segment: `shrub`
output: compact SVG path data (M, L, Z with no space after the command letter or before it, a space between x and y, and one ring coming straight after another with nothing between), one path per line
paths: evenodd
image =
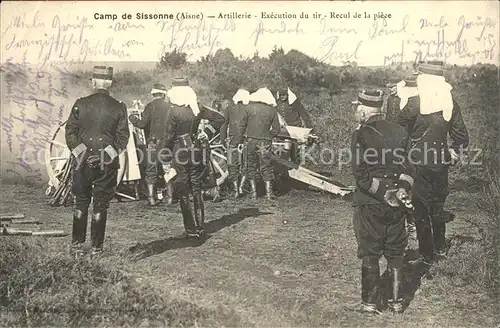
M159 70L164 70L164 69L168 70L179 69L186 63L187 59L187 54L182 52L178 52L178 51L179 50L175 49L173 51L169 52L165 52L161 57L159 62L157 66Z

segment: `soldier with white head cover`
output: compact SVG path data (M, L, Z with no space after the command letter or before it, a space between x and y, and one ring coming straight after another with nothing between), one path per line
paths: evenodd
M414 188L413 201L415 208L415 221L421 257L421 263L426 271L437 259L446 255L447 249L445 239L445 224L448 216L444 210L444 206L448 193L448 175L449 167L460 160L460 153L468 146L469 136L458 103L453 100L451 93L452 87L444 79L444 63L441 61L419 62L417 81L418 95L410 98L404 110L400 112L398 123L409 128L411 143L410 155L416 168L416 176ZM451 142L448 146L448 136Z
M274 179L274 174L271 161L272 139L278 135L281 129L276 108L276 101L269 88L263 87L250 95L249 100L244 116L240 122L237 143L241 144L246 136L247 142L247 164L246 177L249 179L252 190L252 198L257 199L256 175L257 171L257 161L260 161L260 172L266 187L266 195L267 199L273 199L273 188L272 183Z
M170 100L170 110L165 123L162 146L161 159L166 173L172 168L177 172L173 182L174 192L178 194L185 229L187 237L203 238L205 234L204 226L205 216L202 194L202 175L204 167L201 145L201 140L208 138L205 133L198 134L198 126L202 119L207 119L216 130L224 123L224 118L220 113L211 110L198 103L195 91L190 87L187 78L174 78L172 88L167 92L167 96ZM190 194L193 198L194 214L191 205ZM169 150L166 154L163 150Z
M232 99L234 104L229 105L224 112L225 121L221 128L220 137L221 141L227 145L228 169L229 173L229 179L232 184L235 199L240 196L239 188L240 168L240 154L238 146L238 139L239 125L245 114L246 108L250 101L250 93L246 90L240 88L235 94Z

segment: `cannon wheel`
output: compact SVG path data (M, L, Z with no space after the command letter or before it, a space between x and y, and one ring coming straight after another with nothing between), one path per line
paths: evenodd
M219 133L209 141L210 145L210 159L213 169L215 176L217 186L221 186L227 178L229 174L228 169L226 151L226 147L220 142Z
M63 122L54 129L51 139L45 153L45 163L49 180L49 188L45 191L48 196L52 189L56 189L60 183L59 177L60 177L64 169L66 163L70 157L71 154L69 149L66 145L65 138L65 128L66 122ZM121 183L127 168L127 157L125 152L122 152L119 157L120 167L118 171L117 182L117 186Z

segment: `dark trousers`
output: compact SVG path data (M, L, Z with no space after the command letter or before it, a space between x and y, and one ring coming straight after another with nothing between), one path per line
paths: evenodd
M270 181L274 180L273 168L271 160L271 154L272 140L261 140L250 138L248 138L247 143L247 155L247 169L246 175L249 180L255 180L257 173L257 166L260 166L260 173L264 181Z
M203 181L206 173L203 157L203 150L199 149L195 149L185 152L186 156L180 156L175 158L172 163L173 168L178 172L174 179L173 184L174 192L179 196L179 203L183 217L184 227L188 233L193 233L197 231L203 230L204 220L204 208L202 196ZM192 193L195 210L194 216L191 208L189 197Z
M403 260L404 251L407 245L407 236L405 228L404 212L400 209L391 207L384 203L379 204L361 205L355 206L353 221L354 230L358 245L358 249L357 254L360 259L370 258L374 261L382 256L386 258L388 265L392 268L401 268Z
M105 211L109 208L109 203L114 196L117 183L117 177L118 169L105 166L103 171L99 168L90 169L86 164L83 164L81 168L73 171L73 180L72 191L75 196L75 201L76 209L83 211L87 210L93 197L93 207L94 213L99 213Z
M157 144L153 142L149 142L146 154L146 158L144 159L145 163L145 180L147 184L151 184L155 185L157 183L159 175L163 173L162 166L160 160L158 159Z
M186 156L180 157L178 161L173 160L172 167L177 171L177 175L174 178L173 182L174 192L175 192L181 195L190 193L197 194L202 192L205 166L202 161L201 150L196 150L195 153L186 150Z
M431 261L434 259L434 251L440 252L445 250L445 233L446 215L444 211L444 206L448 193L448 167L436 168L416 167L416 177L413 189L413 201L415 208L415 223L417 230L417 236L419 243L419 250L424 259Z
M242 156L238 149L238 145L235 141L235 137L230 137L229 148L228 146L227 153L228 174L229 173L228 179L231 181L238 181L240 173L241 157Z

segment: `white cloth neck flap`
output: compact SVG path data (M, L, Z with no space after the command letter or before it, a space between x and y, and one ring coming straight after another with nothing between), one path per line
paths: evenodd
M444 120L448 122L451 118L453 107L453 102L451 92L452 88L451 85L446 82L443 76L438 76L427 74L420 74L417 78L417 83L418 93L420 97L420 113L424 115L442 111Z
M418 95L418 88L414 87L406 87L406 83L404 80L399 82L396 86L397 90L397 95L400 99L400 104L399 106L401 111L407 104L409 99L410 98Z
M288 101L289 105L291 105L296 101L297 97L290 89L291 88L287 88L288 90Z
M193 112L196 117L200 112L197 100L197 96L194 90L189 86L175 86L170 89L167 93L167 97L169 98L171 103L180 106L189 106Z
M255 92L250 95L250 99L248 99L252 102L261 102L271 106L276 107L277 105L276 100L270 90L266 88L260 88Z
M232 99L234 103L235 104L236 104L241 101L243 104L247 105L250 101L250 94L247 90L243 89L239 89L233 97Z

